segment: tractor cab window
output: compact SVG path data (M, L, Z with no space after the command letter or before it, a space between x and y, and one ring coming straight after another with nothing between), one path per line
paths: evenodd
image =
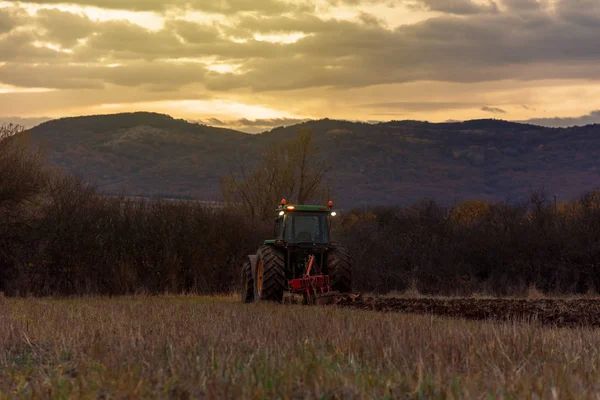
M327 223L327 216L320 214L292 214L287 217L285 229L285 241L289 243L326 243L329 241Z

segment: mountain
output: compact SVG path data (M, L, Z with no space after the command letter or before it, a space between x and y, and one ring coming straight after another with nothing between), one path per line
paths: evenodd
M415 121L395 121L373 124L324 119L276 129L256 135L191 123L155 113L127 113L110 115L67 118L45 122L28 131L34 140L46 144L49 161L96 183L104 192L143 196L195 197L204 200L217 200L219 196L219 177L226 174L242 160L252 165L267 145L293 138L299 128L310 129L319 152L331 162L333 169L328 179L338 204L346 207L379 204L410 203L425 197L447 202L475 198L489 200L523 200L534 190L543 189L551 195L556 194L560 200L574 198L589 189L600 186L600 125L566 128L552 128L495 120L477 120L447 123L431 123Z

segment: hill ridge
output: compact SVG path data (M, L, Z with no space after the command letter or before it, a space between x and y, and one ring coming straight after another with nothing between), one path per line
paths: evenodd
M311 129L319 153L331 162L333 169L328 181L335 195L349 205L407 203L425 197L443 201L477 198L487 200L524 199L535 189L544 188L563 199L576 197L584 191L600 185L600 125L566 128L551 128L496 119L483 119L460 122L433 123L420 121L391 121L376 124L324 118L276 128L257 134L252 134L190 122L159 113L136 112L104 115L73 117L50 121L27 130L35 140L49 140L52 144L48 154L50 162L72 172L78 172L99 185L100 189L108 193L149 196L159 193L213 200L219 197L220 178L227 174L241 162L254 166L266 146L293 138L299 128Z
M182 118L176 118L168 114L149 111L136 111L132 112L124 112L109 114L96 114L77 116L70 116L53 119L43 122L29 129L33 129L42 126L48 126L70 122L87 122L91 120L110 119L118 118L125 121L130 120L138 120L142 118L150 119L153 121L183 123L188 124L227 130L251 135L261 134L284 128L292 128L315 123L327 122L370 125L375 126L380 125L403 124L414 123L426 125L440 126L449 125L464 125L468 126L476 124L488 123L500 126L524 126L552 130L568 129L570 128L550 127L523 122L494 118L482 118L459 121L434 122L423 120L413 120L413 119L381 121L375 122L341 119L322 118L309 120L290 125L285 125L274 127L272 129L257 133L249 133L238 130L212 126L204 123ZM588 124L577 127L596 126L600 124Z

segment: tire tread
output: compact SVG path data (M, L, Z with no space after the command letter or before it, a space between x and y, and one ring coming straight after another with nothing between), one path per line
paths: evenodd
M277 302L282 302L284 293L288 285L285 272L285 263L283 255L272 246L266 245L260 248L258 252L258 259L263 261L263 283L261 299L262 300Z

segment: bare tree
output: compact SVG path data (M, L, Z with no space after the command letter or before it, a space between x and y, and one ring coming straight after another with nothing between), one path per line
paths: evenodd
M324 178L330 168L324 161L319 159L317 155L317 151L312 142L312 136L310 131L301 131L297 140L298 149L291 154L296 158L292 160L293 164L297 165L298 173L298 183L297 200L298 204L303 204L318 197L322 197L324 188L322 186Z
M324 160L320 159L312 140L312 135L310 131L298 131L297 139L291 141L270 146L263 152L259 166L255 170L249 171L247 165L243 162L239 163L237 171L231 171L230 175L222 179L222 192L226 203L231 204L235 203L243 205L252 218L258 218L265 219L271 217L273 208L282 197L298 204L305 204L311 201L321 201L325 195L324 178L330 169Z

